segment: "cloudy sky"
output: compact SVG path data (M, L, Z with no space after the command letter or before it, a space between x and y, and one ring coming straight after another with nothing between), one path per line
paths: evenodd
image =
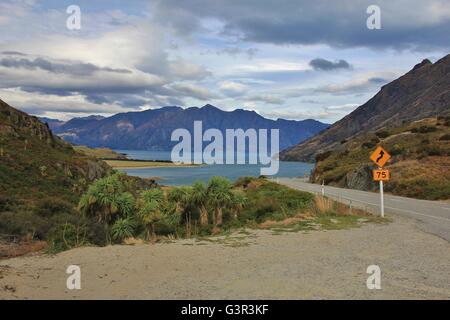
M372 0L314 1L292 0L127 0L78 0L0 0L0 98L18 108L33 114L62 119L93 114L110 115L116 113L173 105L188 107L210 103L226 110L241 108L253 110L267 117L297 119L312 118L331 123L339 119L370 98L386 83L401 75L426 57L433 62L450 52L450 4L448 0ZM366 27L367 7L374 4L381 8L381 30L371 30ZM81 10L81 30L69 30L66 26L69 5L78 5Z

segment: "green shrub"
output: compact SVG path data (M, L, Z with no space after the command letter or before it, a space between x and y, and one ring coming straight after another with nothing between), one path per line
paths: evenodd
M377 131L375 134L378 138L383 139L388 137L392 134L388 131L386 130L379 130L381 131Z
M87 230L85 226L79 225L75 225L71 223L63 223L65 224L60 224L54 227L49 231L48 238L48 242L50 246L51 250L57 252L73 248L84 245L88 243L86 236L87 236Z
M422 125L424 126L422 126L413 128L411 131L411 132L416 133L428 133L437 131L437 128L433 126Z
M323 161L324 160L328 158L332 153L332 151L325 151L327 152L320 153L316 155L315 160L317 162Z
M56 198L44 198L46 199L39 200L36 205L34 212L40 216L45 217L50 217L56 214L75 214L76 212L73 204L63 200Z
M134 236L134 232L137 224L136 224L135 220L131 217L128 217L124 218L120 218L116 220L111 229L111 237L115 240L121 242L125 239Z

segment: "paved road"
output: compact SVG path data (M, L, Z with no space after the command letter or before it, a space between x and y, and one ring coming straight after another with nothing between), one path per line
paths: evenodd
M387 217L390 214L396 214L415 219L419 222L419 227L423 230L443 238L450 242L450 205L444 202L420 200L409 198L390 195L385 195L385 213ZM380 213L380 197L378 193L326 186L324 187L325 195L347 204L351 202L353 206L362 208L374 213ZM296 189L317 193L321 193L321 185L308 183L301 179L293 178L280 178L276 181L280 183Z

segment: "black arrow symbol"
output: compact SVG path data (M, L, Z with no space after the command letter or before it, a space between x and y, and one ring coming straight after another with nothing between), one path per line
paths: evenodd
M381 150L379 155L377 159L376 160L377 163L382 159L384 155L384 151L382 150Z

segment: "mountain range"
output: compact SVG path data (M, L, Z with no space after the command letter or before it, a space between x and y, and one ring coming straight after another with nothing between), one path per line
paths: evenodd
M171 106L137 112L120 113L106 118L98 116L92 116L84 118L75 118L64 123L45 120L55 133L66 141L76 144L86 145L90 147L107 147L115 149L128 149L162 151L169 151L177 142L171 142L171 134L175 129L184 128L193 133L193 121L202 121L203 131L212 128L219 129L225 135L225 129L280 129L280 150L290 147L310 137L327 128L328 124L310 119L301 121L280 119L274 120L265 118L254 111L239 109L228 112L208 104L200 108L194 107L184 109L180 107Z
M398 127L406 123L430 117L435 117L450 111L450 54L433 64L427 58L418 64L411 70L397 79L383 86L375 96L346 116L332 125L328 129L313 137L284 151L280 155L281 160L304 161L311 162L315 160L316 155L329 151L335 152L345 150L344 143L360 135L378 131L384 129Z

